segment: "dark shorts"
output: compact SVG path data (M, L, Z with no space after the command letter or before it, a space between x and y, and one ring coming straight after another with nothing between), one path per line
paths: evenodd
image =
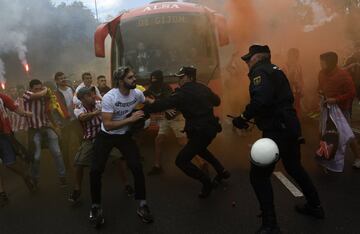
M7 136L1 135L0 136L0 157L4 165L10 165L16 162L16 154L13 147L11 142Z

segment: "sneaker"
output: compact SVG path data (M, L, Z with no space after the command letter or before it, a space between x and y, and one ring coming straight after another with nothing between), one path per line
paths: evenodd
M163 173L163 170L161 166L160 167L154 166L152 168L148 173L149 176L154 175L159 175Z
M92 225L96 228L98 228L102 225L103 225L105 221L103 216L103 212L101 207L92 207L90 211L89 220Z
M312 216L318 219L323 219L325 218L325 214L323 208L320 206L315 207L310 205L307 203L303 205L297 205L295 206L295 210L299 213L305 215Z
M69 201L74 204L76 204L80 201L80 197L81 193L80 190L73 190L73 191L70 195L68 199L68 201Z
M9 202L9 200L7 194L5 192L1 192L0 195L0 207L2 207L8 204Z
M231 175L230 172L226 171L228 170L223 170L223 172L220 172L222 173L216 175L213 180L213 185L216 186L222 183L223 180L225 180L229 179Z
M259 230L256 231L256 234L281 234L280 228L277 226L272 227L270 226L266 226L262 225Z
M354 169L360 169L360 159L358 158L357 157L354 161L354 162L352 166Z
M59 183L60 187L65 188L63 187L67 187L68 183L67 185L66 177L59 177Z
M213 189L213 184L210 182L206 183L203 183L203 186L201 191L198 196L199 198L203 199L208 197L208 195L209 197Z
M137 211L138 216L141 218L144 223L152 223L154 221L153 218L153 217L150 211L148 206L146 205L139 207Z
M125 191L128 196L128 197L132 197L134 194L134 188L133 190L132 186L128 185L125 186Z

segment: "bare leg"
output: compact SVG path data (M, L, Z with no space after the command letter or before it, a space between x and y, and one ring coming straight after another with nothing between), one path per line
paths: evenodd
M350 144L350 147L353 153L356 158L360 159L360 152L359 145L355 139L354 139L352 140L351 140L349 144Z

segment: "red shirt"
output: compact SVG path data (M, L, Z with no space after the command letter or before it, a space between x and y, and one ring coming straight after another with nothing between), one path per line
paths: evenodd
M17 108L18 107L12 99L8 96L4 94L0 93L0 133L3 133L8 134L12 132L10 120L7 112L5 108L9 109L11 111L15 111Z
M355 86L351 77L349 73L345 70L337 68L330 72L331 73L326 73L322 71L319 74L319 85L318 90L322 91L326 98L337 98L339 108L344 111L350 110L352 103L356 93Z
M33 116L27 118L29 128L33 128L37 129L43 127L47 127L51 124L50 123L48 116L46 105L46 101L44 97L42 97L38 99L31 99L31 95L34 94L30 91L26 91L23 96L24 102L24 109L33 113Z

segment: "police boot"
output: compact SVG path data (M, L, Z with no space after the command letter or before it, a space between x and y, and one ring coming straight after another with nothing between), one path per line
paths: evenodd
M215 188L219 185L222 184L223 180L225 180L229 179L231 175L229 171L225 170L221 171L223 172L217 174L214 178L213 181L213 185Z
M263 213L260 215L262 219L262 224L260 228L256 232L256 234L281 234L280 228L278 227L276 219L275 213Z
M203 186L201 191L198 196L199 198L203 199L208 197L211 193L213 189L213 185L209 177L205 175L199 180L202 182Z

